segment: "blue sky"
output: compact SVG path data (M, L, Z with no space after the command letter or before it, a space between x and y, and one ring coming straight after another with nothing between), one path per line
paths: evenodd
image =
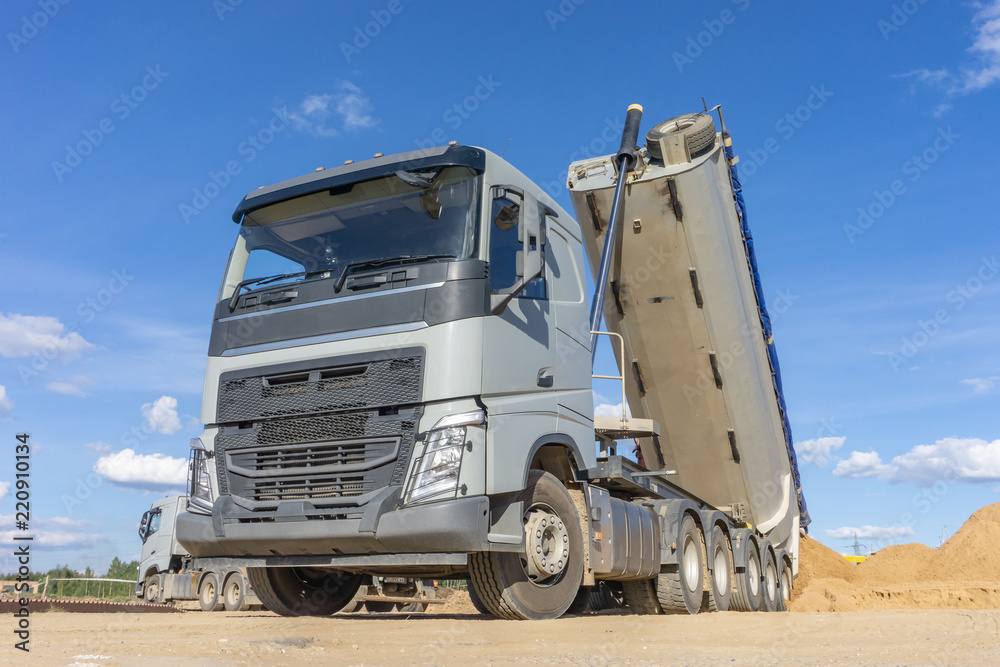
M189 437L196 435L211 311L235 229L230 212L247 191L316 169L454 139L502 152L569 208L563 180L570 161L615 150L626 106L644 104L643 132L660 120L720 103L735 139L764 285L770 304L814 536L840 550L858 536L868 546L914 540L936 545L945 525L951 533L977 508L1000 500L1000 315L1000 237L995 199L1000 98L1000 4L919 0L829 4L717 0L662 9L662 3L541 0L494 6L441 2L269 3L256 0L150 4L10 1L0 11L3 104L0 133L7 157L0 165L0 280L0 436L9 440L0 476L0 542L10 543L14 524L13 447L16 432L32 435L32 517L38 570L64 562L103 570L113 556L137 557L136 520L182 475Z

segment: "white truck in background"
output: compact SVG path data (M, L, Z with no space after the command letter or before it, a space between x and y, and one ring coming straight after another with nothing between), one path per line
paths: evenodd
M576 219L514 167L487 149L452 144L325 169L254 191L239 204L232 218L240 226L214 310L202 407L203 434L191 442L188 510L177 515L177 539L198 573L243 571L266 607L282 615L328 615L352 606L369 577L469 577L476 608L507 619L550 619L580 608L608 581L634 613L783 610L798 568L799 535L809 522L798 474L774 346L728 130L707 111L660 122L637 148L642 109L630 107L619 153L571 164L567 181ZM594 415L593 366L598 336L609 336L622 385L622 415ZM616 442L635 439L638 463L616 453ZM586 267L589 263L597 290L588 312Z
M148 602L161 603L177 600L198 600L202 611L243 611L261 608L261 603L253 593L243 569L236 567L220 569L202 568L193 563L191 557L177 541L175 533L176 515L186 510L188 496L170 496L156 501L140 520L139 534L143 543L135 595Z

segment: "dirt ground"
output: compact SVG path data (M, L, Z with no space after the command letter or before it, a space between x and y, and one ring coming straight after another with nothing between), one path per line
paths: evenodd
M542 622L512 622L465 614L360 614L315 618L281 618L269 612L145 614L84 614L53 612L34 614L31 619L31 654L13 651L8 630L0 654L0 664L89 665L384 665L506 665L510 664L650 666L655 665L994 665L1000 663L1000 610L876 610L838 613L724 613L689 616L635 616L615 611Z

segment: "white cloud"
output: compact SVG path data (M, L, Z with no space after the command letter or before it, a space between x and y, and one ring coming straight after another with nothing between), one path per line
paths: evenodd
M793 444L799 462L808 465L813 465L818 467L822 467L827 465L830 459L832 452L839 449L845 443L846 437L823 437L825 438L811 439Z
M57 549L76 549L93 547L99 544L112 541L109 537L99 534L76 533L63 531L38 531L32 533L34 538L32 544L40 548ZM11 530L12 531L0 531L0 544L11 545L24 543L22 542L15 542L14 537L23 536L24 532Z
M915 534L914 530L910 527L900 526L893 526L887 527L866 525L858 527L844 527L833 529L828 529L824 531L829 537L840 540L854 539L856 535L857 539L874 539L882 541L890 541L900 537L911 536Z
M31 521L33 539L32 544L40 547L54 549L89 548L101 543L111 541L109 537L99 534L89 534L81 531L94 526L93 522L81 519L71 519L64 517L56 517L46 518L38 517ZM0 515L0 544L8 545L24 543L15 541L14 537L24 537L24 531L16 530L15 515ZM52 527L60 530L33 530L38 527Z
M833 475L837 477L861 478L870 477L880 477L885 476L888 467L884 465L878 453L874 451L865 452L852 451L848 459L839 461L833 471Z
M595 405L594 411L595 417L609 417L620 418L622 415L622 403L619 402L618 404L602 403ZM629 415L628 407L626 405L626 415Z
M370 100L359 87L349 81L343 81L338 84L336 92L325 94L308 96L294 109L283 108L282 112L292 123L296 129L321 137L329 138L338 136L341 132L374 127L378 122L371 114Z
M1000 380L1000 376L991 376L984 378L974 378L962 380L962 383L971 386L976 394L987 394L996 384Z
M24 357L39 354L46 358L56 358L67 360L80 356L96 347L85 340L76 332L65 333L65 326L57 318L45 316L28 316L17 314L0 315L0 355L11 358Z
M181 423L176 408L178 403L176 398L168 396L162 396L152 403L144 404L141 409L148 429L154 431L165 434L172 434L181 429Z
M113 451L111 445L99 441L95 443L85 443L83 446L89 451L96 454L103 455L109 454Z
M0 385L0 416L7 414L14 408L14 404L7 395L5 386Z
M964 94L980 91L1000 81L1000 0L993 0L987 4L979 3L972 5L979 10L974 14L972 22L975 32L974 42L968 50L974 57L974 61L961 67L957 73L947 69L920 69L903 76L914 76L920 82L943 89L948 95ZM936 110L942 113L947 110L940 104Z
M70 382L60 381L56 381L46 385L47 389L55 393L80 397L87 397L91 395L85 392L77 385Z
M875 477L891 481L909 482L922 486L930 486L941 481L949 482L960 481L972 483L983 482L994 482L1000 480L1000 439L991 442L974 438L944 438L931 445L919 445L902 455L896 457L888 464L884 464L877 452L853 452L849 458L839 462L833 472L834 476L856 478Z
M0 482L0 502L4 499L9 492L11 484L10 482Z
M182 458L173 458L166 455L157 453L146 455L137 454L134 450L127 448L119 452L100 457L94 466L94 471L106 478L110 482L122 486L151 490L159 490L184 488L187 480L187 460Z

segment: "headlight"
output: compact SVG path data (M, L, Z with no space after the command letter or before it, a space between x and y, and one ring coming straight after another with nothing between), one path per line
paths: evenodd
M461 426L430 431L427 437L423 456L417 463L407 502L416 502L434 496L439 496L448 493L453 497L457 490L460 466L466 439L466 426Z
M189 510L192 507L211 513L214 501L207 464L207 453L199 439L195 438L192 442L192 447L189 460L188 499Z

